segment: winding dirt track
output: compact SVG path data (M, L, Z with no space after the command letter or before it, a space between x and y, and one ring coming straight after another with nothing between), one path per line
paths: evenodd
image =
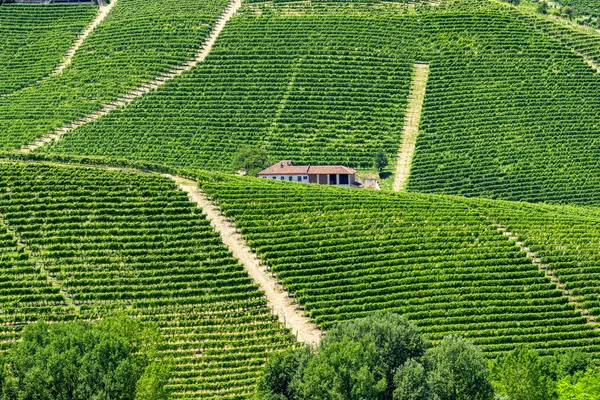
M399 150L397 157L397 163L393 187L394 191L404 190L408 181L409 176L418 133L419 126L429 72L429 63L415 63L414 67L412 84L408 99L409 98L402 138L402 145Z
M204 212L214 229L220 234L222 241L242 264L252 279L264 290L268 305L274 313L285 326L289 327L296 336L298 341L311 345L317 345L321 338L321 332L311 320L305 316L295 303L265 268L233 224L222 215L218 209L204 194L199 191L197 182L172 175L165 174L164 176L169 178L178 184L179 188L187 193L191 201L196 203L200 209Z
M68 125L56 128L53 132L39 138L32 143L23 146L19 150L25 153L31 152L53 141L58 141L66 134L78 128L107 114L114 109L125 106L135 99L161 86L166 82L183 73L191 69L207 57L224 27L229 20L237 11L241 6L241 0L232 0L218 20L210 34L193 59L175 68L169 72L161 75L152 81L141 86L118 99L106 105L101 109Z
M56 75L61 73L67 66L71 64L73 57L89 35L105 18L116 4L119 0L113 0L106 6L99 6L99 10L97 15L94 19L82 33L67 52L64 57L64 61L57 65L53 71L51 75Z

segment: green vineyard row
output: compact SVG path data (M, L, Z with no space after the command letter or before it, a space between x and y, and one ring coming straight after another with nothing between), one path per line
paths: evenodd
M81 33L96 13L98 8L87 6L76 7L66 6L37 6L3 5L0 9L0 98L8 94L33 84L40 79L49 75L59 62L77 36Z
M391 311L403 314L418 324L428 337L436 341L450 333L460 334L473 340L491 357L523 344L539 349L543 355L570 348L577 348L596 354L600 353L600 331L586 321L563 294L517 245L499 231L496 224L486 216L488 203L463 198L417 194L394 194L237 178L215 178L207 174L200 185L233 221L270 269L317 323L326 329L337 322L363 317L377 311ZM599 285L590 278L585 281L590 292L600 291ZM562 240L562 246L575 248L576 238ZM506 215L510 215L512 203L506 203L502 209ZM548 228L540 217L538 229L548 232ZM587 224L591 241L595 239L593 225ZM556 242L564 238L564 232L556 232ZM531 204L530 209L538 210L542 208Z
M269 353L292 346L295 339L270 313L263 295L222 243L202 214L171 181L158 175L88 168L2 162L0 166L0 266L0 347L5 348L15 341L26 324L42 318L51 321L101 318L113 312L121 312L158 325L166 339L159 356L173 359L173 373L168 387L174 399L221 399L246 398L252 393L257 375Z

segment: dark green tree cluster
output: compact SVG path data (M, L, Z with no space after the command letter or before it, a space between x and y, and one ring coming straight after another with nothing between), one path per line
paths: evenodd
M481 352L472 343L456 336L448 336L438 345L434 347L422 336L417 327L402 316L387 313L374 315L365 319L340 324L330 330L318 348L314 350L305 347L278 354L272 357L266 366L258 385L257 398L271 400L434 400L488 400L493 398L493 391L486 362Z
M56 324L38 322L24 329L22 340L0 357L0 400L163 400L168 398L165 388L169 375L168 363L151 362L155 346L161 341L157 329L120 315L92 324L84 321Z
M262 170L270 166L274 162L272 158L266 150L258 148L243 148L236 152L233 156L231 168L232 172L244 171L249 176L255 176Z

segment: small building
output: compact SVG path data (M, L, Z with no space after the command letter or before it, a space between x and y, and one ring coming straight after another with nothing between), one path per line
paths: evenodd
M290 160L284 160L258 173L259 178L300 182L342 186L346 186L355 185L356 179L356 170L343 166L295 166Z

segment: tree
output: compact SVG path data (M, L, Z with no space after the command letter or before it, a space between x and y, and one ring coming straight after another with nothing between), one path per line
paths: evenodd
M537 12L544 15L548 13L548 4L546 3L547 2L543 0L538 4L537 11Z
M494 396L494 391L490 380L487 364L482 352L471 342L455 335L449 335L443 339L439 345L428 350L424 357L424 365L427 372L427 381L433 393L433 399L440 400L491 400Z
M565 15L571 20L576 16L576 9L573 7L568 6L562 8L562 13Z
M385 398L392 399L394 375L396 369L405 364L409 359L421 357L430 345L418 330L417 326L410 322L403 316L391 313L379 313L364 319L353 321L338 325L330 330L323 341L323 347L327 347L332 343L348 340L357 342L364 338L374 344L377 364L384 367L386 381L388 385Z
M300 385L306 366L313 355L309 347L305 346L280 353L276 353L270 357L269 361L266 365L257 386L257 392L266 395L271 395L268 399L276 399L278 395L283 399L297 400L301 398L300 394Z
M557 388L558 400L600 400L600 373L589 368L586 372L578 372L574 377L566 376L557 382Z
M427 380L425 368L414 359L410 359L396 371L394 378L394 384L395 388L393 394L393 400L429 400L431 397L430 389Z
M136 396L136 386L145 387L144 382L139 383L141 376L146 381L154 381L154 400L162 400L167 398L163 389L168 377L167 365L147 368L159 337L157 329L125 317L113 317L97 323L90 323L82 321L50 325L42 321L29 326L23 331L23 339L2 355L0 373L1 400L29 399L118 400L134 400Z
M507 396L512 400L550 400L556 398L554 390L554 383L550 377L551 373L535 351L525 347L518 347L495 361L492 366L492 376L495 388L498 394Z
M236 152L233 157L231 168L234 173L241 170L246 172L250 176L254 176L259 172L272 164L272 159L266 150L257 148L243 148Z
M374 158L374 166L377 171L381 173L387 166L389 162L387 157L383 151L384 150L379 150L376 154Z
M388 313L373 314L364 319L339 324L330 329L327 335L316 350L295 350L271 357L259 382L257 394L258 399L275 400L428 400L490 400L494 393L488 378L488 368L482 354L472 343L453 336L444 339L439 347L429 349L430 343L422 337L416 326L400 315ZM447 396L444 390L454 395Z
M366 337L357 342L347 339L327 345L321 351L318 356L311 359L304 372L301 387L302 398L309 400L376 400L386 391L387 385L384 368L379 363L378 365L375 344Z

